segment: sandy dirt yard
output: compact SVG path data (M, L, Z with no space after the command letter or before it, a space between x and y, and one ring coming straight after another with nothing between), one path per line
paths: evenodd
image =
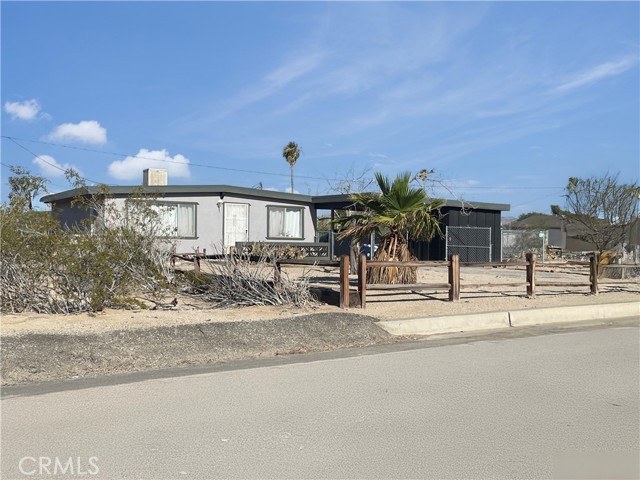
M589 287L538 287L535 298L527 298L524 267L495 268L461 267L461 301L448 303L447 291L426 288L417 292L369 290L366 309L354 308L347 310L381 319L398 319L425 316L439 316L468 313L577 305L640 301L640 283L638 278L622 282L606 279L600 279L600 294L589 295ZM3 336L37 333L56 333L79 334L105 332L123 329L181 325L214 322L253 321L293 317L317 313L337 313L343 311L337 307L324 304L304 308L264 306L219 309L214 308L194 297L178 296L177 306L170 310L109 310L95 314L49 315L30 314L6 315L2 317L1 332ZM337 288L337 270L319 267L285 269L284 273L291 278L306 276L312 284ZM555 268L537 271L537 281L589 282L585 270ZM419 268L419 282L424 284L447 283L446 267ZM492 284L512 282L513 286L492 286ZM465 284L475 286L465 288Z

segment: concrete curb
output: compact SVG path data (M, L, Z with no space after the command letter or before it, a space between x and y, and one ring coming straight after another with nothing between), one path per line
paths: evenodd
M436 317L426 317L388 321L382 321L375 323L380 327L392 335L402 336L413 335L423 335L492 329L564 322L599 320L618 318L640 318L640 302L618 303L532 309Z
M625 303L620 303L587 305L564 307L547 308L522 310L509 311L511 326L524 326L564 322L595 320L602 320L606 319L631 317L640 318L640 302L629 302Z
M441 317L428 317L399 320L377 322L376 324L392 335L426 335L438 333L444 333L475 330L505 328L510 326L508 312L488 312L475 314L445 316Z

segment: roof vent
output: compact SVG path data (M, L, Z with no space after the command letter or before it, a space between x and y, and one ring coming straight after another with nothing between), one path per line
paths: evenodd
M168 185L168 174L166 169L143 169L143 186L164 186Z

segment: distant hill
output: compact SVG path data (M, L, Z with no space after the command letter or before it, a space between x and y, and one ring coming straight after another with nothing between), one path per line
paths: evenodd
M503 226L508 225L516 220L516 217L510 216L506 216L501 218L501 225Z

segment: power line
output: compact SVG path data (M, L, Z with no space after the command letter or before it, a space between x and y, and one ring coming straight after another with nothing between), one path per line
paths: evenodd
M26 151L44 163L52 167L61 171L66 174L68 170L46 160L33 152L26 147L22 145L11 137L3 136L1 137L6 138L14 143L19 147ZM80 176L78 173L78 177L81 179L91 183L97 184L102 183Z
M548 198L550 198L557 195L551 194L533 199L526 202L515 205L511 207L513 209L527 205Z
M285 174L252 170L241 169L189 162L188 164L179 161L173 160L152 158L139 155L133 155L122 153L95 149L51 142L1 135L0 137L8 139L22 147L16 140L27 142L87 152L103 154L120 157L128 157L152 161L177 164L205 168L228 171L266 175L284 177L289 177L289 174ZM477 186L451 183L452 187L464 189L511 189L516 188L519 190L555 190L564 189L564 187L548 187L510 186ZM326 181L328 178L301 175L297 175L296 178ZM96 184L101 182L92 182ZM446 186L442 188L448 189Z
M189 163L173 160L153 158L139 155L133 155L115 152L106 151L55 143L23 138L13 137L3 135L0 137L8 139L19 145L16 140L52 146L77 150L110 155L120 157L128 157L166 163L172 163L197 167L214 169L228 171L266 175L284 177L289 177L289 174L285 174L252 170L241 169L209 165L190 162ZM315 177L311 176L297 175L296 178L319 180L325 181L327 178Z
M227 171L284 177L289 177L289 174L285 174L252 170L241 169L189 162L187 163L174 160L152 158L139 155L133 155L89 148L30 139L1 135L0 136L11 141L45 163L55 168L64 172L66 170L45 160L41 157L35 154L19 143L18 140L33 143L87 152L103 154L120 157L128 157L164 163L171 163L183 165ZM553 187L549 186L543 187L538 186L534 187L528 186L477 186L451 183L451 188L481 190L506 190L510 189L527 190L564 190L564 187ZM326 181L328 178L301 175L297 175L296 178ZM450 189L441 182L437 183L450 194L453 194ZM93 183L105 183L82 178Z

